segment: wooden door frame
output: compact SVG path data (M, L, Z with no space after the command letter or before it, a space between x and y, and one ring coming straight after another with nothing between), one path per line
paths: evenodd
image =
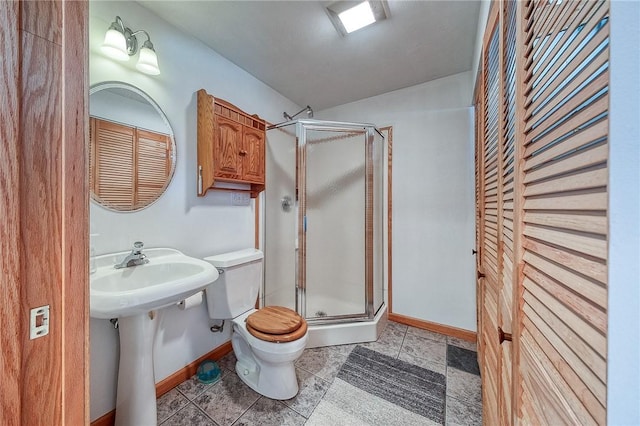
M0 331L3 353L0 388L0 424L87 424L89 419L88 388L88 212L87 133L88 5L85 1L24 2L3 2L0 6L0 41L2 47L2 74L8 78L0 104L2 142L0 149L3 163L0 169L0 207L4 217L0 223L3 295L0 307L3 324ZM49 334L33 340L29 336L30 310L45 305L50 307Z

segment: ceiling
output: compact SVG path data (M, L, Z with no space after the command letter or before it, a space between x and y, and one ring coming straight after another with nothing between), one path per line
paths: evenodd
M142 5L183 31L200 40L228 59L300 106L310 105L317 111L462 72L471 70L480 5L480 0L470 1L457 0L431 1L388 0L390 18L343 37L337 32L326 14L323 1L138 1Z

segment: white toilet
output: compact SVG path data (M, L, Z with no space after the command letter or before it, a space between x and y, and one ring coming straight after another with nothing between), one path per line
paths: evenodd
M284 307L270 306L260 309L255 309L263 272L263 253L255 249L247 249L208 257L204 259L213 264L218 270L220 274L218 279L206 288L206 299L210 319L226 320L233 319L232 346L237 359L236 372L245 383L257 392L272 399L284 400L294 397L298 392L298 384L295 371L294 362L300 357L306 346L308 335L306 321L294 311Z

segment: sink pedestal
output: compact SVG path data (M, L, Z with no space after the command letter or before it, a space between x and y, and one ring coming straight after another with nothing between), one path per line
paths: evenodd
M120 351L115 424L119 426L157 425L155 380L153 366L153 345L159 319L157 310L153 312L118 318L120 341Z

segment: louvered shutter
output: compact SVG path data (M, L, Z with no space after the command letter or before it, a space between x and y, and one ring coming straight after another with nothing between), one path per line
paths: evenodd
M519 385L521 392L520 415L527 424L606 424L607 271L608 95L608 1L543 1L524 3L525 55L524 103L523 214L523 272L520 329Z
M137 134L136 185L136 208L143 207L154 201L163 191L168 182L168 178L171 166L169 148L170 150L170 140L168 135L161 134L138 129Z
M501 105L503 112L500 124L501 128L500 171L501 175L500 188L499 227L501 244L499 253L501 257L500 268L500 276L499 315L498 324L500 329L509 334L513 334L512 320L513 316L514 258L514 217L515 187L516 145L516 133L518 129L516 114L516 13L517 6L515 1L505 1L502 7L502 47L501 51L502 69L502 75L500 79L502 86L501 97ZM499 396L500 424L507 425L512 424L512 345L508 342L499 342L500 360L500 375Z
M499 170L499 158L500 154L499 135L500 107L499 90L500 58L499 54L500 34L498 25L492 25L493 29L484 50L484 62L483 85L484 89L482 126L484 134L482 150L482 174L483 178L482 193L482 245L481 268L484 275L482 279L482 320L481 339L483 343L482 371L484 383L483 390L483 419L488 424L497 424L498 420L499 352L497 336L498 321L499 273L499 241L498 218L499 197L498 190L501 179L501 170Z
M90 133L95 139L91 140L92 152L95 152L93 174L93 186L94 196L98 197L101 202L116 209L130 210L134 202L134 151L135 129L130 127L98 119L90 119Z

